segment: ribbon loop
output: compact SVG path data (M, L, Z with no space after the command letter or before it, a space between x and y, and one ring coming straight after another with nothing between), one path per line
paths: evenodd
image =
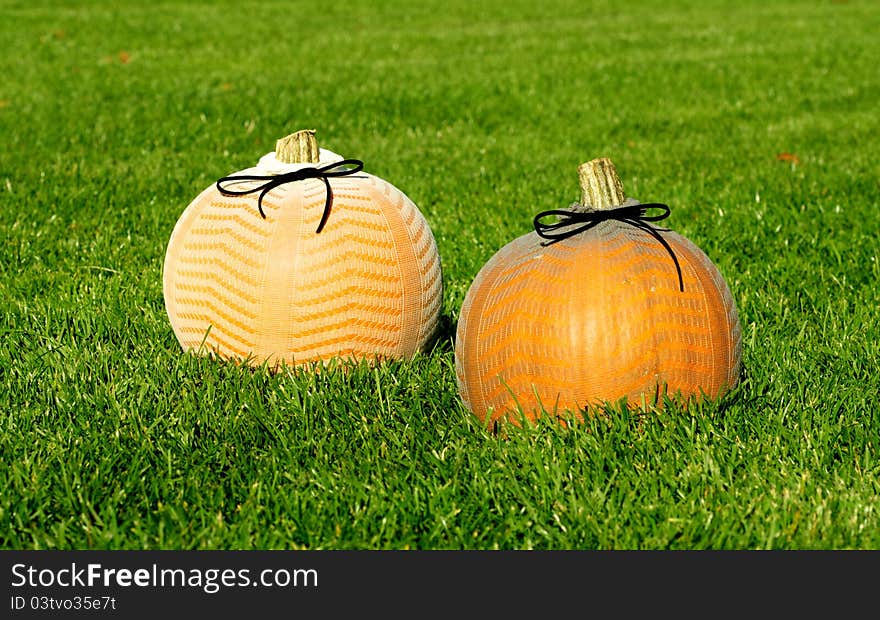
M256 175L243 175L223 177L216 182L216 187L225 196L241 196L260 191L258 199L258 209L261 216L265 219L265 214L262 208L262 201L266 194L273 189L285 184L314 178L322 180L326 188L326 197L323 215L315 233L320 233L324 227L328 219L333 198L333 194L329 178L348 176L353 175L362 170L364 165L361 160L353 159L347 159L320 167L307 167L281 174L264 176ZM223 183L232 184L246 181L264 181L266 182L250 189L242 190L236 190L223 187ZM355 166L350 168L345 166Z
M647 223L661 221L670 215L670 206L660 203L638 203L615 208L590 211L562 210L552 210L544 211L536 215L533 222L536 233L541 237L548 240L541 244L546 246L584 232L605 221L615 220L627 223L650 234L664 247L671 257L677 270L680 292L684 291L682 271L677 257L669 244L660 234L660 230ZM551 223L545 223L540 220L557 215L558 221ZM660 213L649 215L647 211L660 209Z

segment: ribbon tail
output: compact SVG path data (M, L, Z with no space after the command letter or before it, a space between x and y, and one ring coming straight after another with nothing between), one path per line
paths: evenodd
M258 208L259 212L263 219L266 219L266 216L263 210L262 206L262 202L265 195L273 188L271 185L267 184L261 192L258 198Z
M258 200L258 210L263 219L267 219L265 213L262 207L262 203L265 196L272 190L292 180L285 175L279 175L281 176L274 177L262 186L261 186L251 191L261 190Z
M333 194L331 186L328 179L324 176L320 176L321 180L324 182L326 189L326 198L321 220L316 230L316 234L320 233L323 229L328 220L333 199Z
M642 222L631 220L626 220L631 224L651 234L664 247L671 257L674 263L677 273L679 284L680 292L684 292L683 276L680 264L675 253L667 241L660 235L658 231L651 226Z

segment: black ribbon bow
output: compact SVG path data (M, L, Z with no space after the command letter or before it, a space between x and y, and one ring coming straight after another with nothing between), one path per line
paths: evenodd
M325 225L329 216L333 198L331 186L328 179L332 177L341 177L355 174L363 169L364 164L361 160L353 159L346 159L320 167L307 167L277 175L262 176L256 175L244 175L223 177L216 182L216 186L221 193L228 196L240 196L250 194L259 191L258 208L260 215L265 219L265 214L262 208L262 200L267 193L276 187L289 183L313 178L320 179L324 182L326 189L326 199L323 214L316 233L320 233ZM223 187L221 183L234 183L243 181L267 181L262 184L248 190L231 190ZM345 168L350 165L354 168Z
M546 246L581 233L594 227L604 221L615 220L627 223L648 233L658 240L671 256L677 270L680 292L684 291L682 271L678 259L668 242L660 235L659 230L669 230L655 228L648 223L663 220L669 216L671 208L661 203L647 203L620 206L615 208L590 211L564 210L550 210L542 212L535 216L533 222L536 233L547 241L541 244ZM542 223L542 219L558 215L559 220L553 223ZM648 216L647 211L653 209L660 209L661 213Z

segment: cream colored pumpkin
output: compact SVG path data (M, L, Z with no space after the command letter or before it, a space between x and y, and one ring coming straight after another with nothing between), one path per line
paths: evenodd
M365 172L329 179L333 198L323 230L316 232L324 213L327 190L323 179L313 178L286 183L269 191L258 205L259 193L230 197L212 184L185 208L171 235L163 265L163 294L172 329L183 349L277 368L280 364L297 365L339 357L372 360L408 358L430 345L438 324L442 293L441 267L435 239L423 214L405 194L389 182ZM318 148L311 129L280 140L275 153L266 154L257 166L231 174L271 176L305 167L321 167L343 159L334 153ZM259 181L236 183L236 189L257 188Z

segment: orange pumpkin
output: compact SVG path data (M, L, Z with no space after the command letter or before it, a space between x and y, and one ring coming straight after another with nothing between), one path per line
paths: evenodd
M455 364L458 388L463 403L486 424L507 417L516 424L520 413L533 422L542 412L582 414L591 407L624 399L631 406L645 406L650 402L662 404L662 393L690 398L715 397L737 384L741 365L741 330L733 297L719 270L695 244L671 230L656 228L649 223L664 218L670 211L665 205L645 205L626 199L613 163L603 158L579 166L582 200L568 211L549 211L535 218L536 229L504 246L481 268L466 294L459 317L455 345ZM553 214L562 218L554 224L543 223ZM654 218L651 209L662 213Z
M422 213L404 193L385 180L363 171L359 160L346 160L317 146L314 130L303 130L278 141L275 152L265 155L256 167L236 172L204 190L183 212L171 233L163 268L163 294L172 329L183 349L277 368L280 364L297 365L339 357L373 360L409 357L429 346L438 325L442 291L441 265L434 236Z

